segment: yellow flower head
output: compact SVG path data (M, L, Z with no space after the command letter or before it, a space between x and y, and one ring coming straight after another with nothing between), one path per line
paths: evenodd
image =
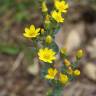
M44 77L47 79L54 79L58 71L56 70L58 69L49 68L48 70L48 74Z
M54 19L59 23L60 23L64 22L64 18L62 17L61 12L59 12L53 11L52 14L52 18Z
M52 49L44 48L45 49L40 49L38 53L39 59L43 61L48 63L52 63L52 61L56 59L55 53L56 54Z
M52 42L52 38L49 34L46 38L46 43L50 44Z
M45 0L42 4L42 12L47 12L48 10Z
M63 84L66 84L68 81L68 76L64 74L60 73L59 81Z
M74 69L74 74L75 76L79 76L80 75L80 71L76 69L75 71Z
M55 6L57 10L61 12L65 12L66 13L69 6L67 2L66 4L65 1L60 1L56 0L55 2Z
M33 38L37 37L40 33L39 34L40 28L35 29L35 26L33 25L31 25L30 28L25 28L25 33L23 33L23 36L27 38Z

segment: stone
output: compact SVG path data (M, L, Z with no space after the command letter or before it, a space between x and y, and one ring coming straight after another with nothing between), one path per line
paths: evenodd
M90 62L86 64L85 65L83 68L83 72L85 76L91 80L95 81L96 83L96 64L95 64L91 62Z

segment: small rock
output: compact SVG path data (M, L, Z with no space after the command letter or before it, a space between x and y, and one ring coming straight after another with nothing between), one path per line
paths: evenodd
M96 96L96 93L95 95L91 95L93 94L91 93L96 91L96 86L94 84L90 84L88 81L88 83L84 82L80 82L77 81L73 82L68 85L64 87L63 95L61 96Z
M73 50L79 48L82 43L85 39L84 40L85 36L84 38L85 34L84 36L84 28L85 28L83 23L79 23L72 28L74 29L71 29L68 36L65 41L65 45L64 43L65 47L66 48L67 48L68 53L72 52Z
M35 58L34 61L34 63L27 67L29 68L27 69L29 73L35 76L39 73L39 64L37 58Z
M96 81L96 64L94 64L90 62L91 63L86 64L83 68L83 71L86 76L91 80Z
M56 39L55 40L57 44L59 47L63 47L67 48L68 53L69 53L78 48L79 48L83 41L85 41L86 37L85 39L85 32L84 31L85 27L84 22L80 22L76 24L68 24L63 26L65 27L61 29L56 35Z

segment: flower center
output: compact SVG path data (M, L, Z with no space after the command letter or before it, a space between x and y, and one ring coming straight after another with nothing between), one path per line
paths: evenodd
M33 36L37 33L34 32L30 32L29 35Z
M45 54L44 57L45 59L49 59L50 58L50 54Z

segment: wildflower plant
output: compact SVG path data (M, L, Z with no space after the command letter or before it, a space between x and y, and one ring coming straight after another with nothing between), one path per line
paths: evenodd
M24 37L32 40L33 46L31 46L35 48L34 52L34 58L31 59L33 59L37 57L40 64L42 64L41 73L42 78L48 81L48 82L52 87L52 91L48 91L47 94L47 96L61 96L63 87L71 81L75 79L76 77L80 75L80 70L78 68L78 61L82 58L84 53L83 50L80 49L76 54L75 59L75 61L73 62L70 61L67 53L67 49L65 48L59 48L55 42L54 37L55 39L55 34L57 33L60 28L60 27L64 21L64 17L63 17L67 12L69 7L68 3L63 0L53 0L53 4L54 4L53 8L49 9L47 5L48 0L40 0L39 4L40 3L42 7L42 14L43 28L35 28L35 26L33 25L29 26L29 28L27 28L26 26L25 31L23 34ZM55 66L57 65L55 64L59 62L56 62L57 58L57 54L61 55L60 56L60 59L62 63L63 64L59 67Z

